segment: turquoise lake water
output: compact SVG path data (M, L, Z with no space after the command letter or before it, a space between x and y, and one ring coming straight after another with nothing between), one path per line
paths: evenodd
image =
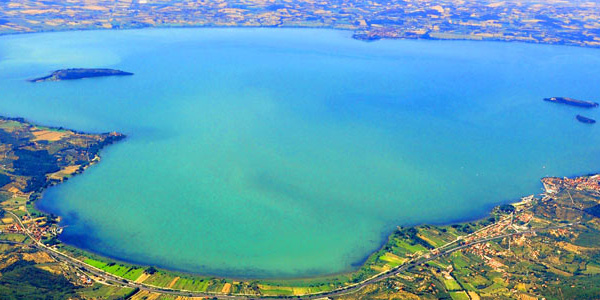
M396 225L451 222L484 216L492 206L541 191L540 178L547 175L568 176L600 171L600 127L577 123L576 113L600 119L599 110L586 110L543 102L544 97L561 96L600 101L600 50L558 46L487 42L386 40L368 43L350 39L350 32L302 29L158 29L149 30L46 33L0 37L0 115L24 117L37 123L93 132L120 131L129 138L102 151L102 162L63 184L47 190L38 207L64 217L63 242L126 261L203 274L240 277L301 277L352 270L379 247ZM134 72L134 76L32 84L24 80L67 67L109 67Z

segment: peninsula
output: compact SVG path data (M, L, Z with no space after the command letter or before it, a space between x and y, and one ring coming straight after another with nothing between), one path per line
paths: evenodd
M592 108L597 107L600 105L599 104L595 102L579 100L571 98L565 97L552 97L548 98L544 98L544 101L563 104L580 107L587 108Z
M132 73L114 69L94 68L73 68L69 69L62 69L53 72L49 75L28 80L31 82L57 81L68 80L73 80L80 79L97 77L120 76L128 76L135 75Z

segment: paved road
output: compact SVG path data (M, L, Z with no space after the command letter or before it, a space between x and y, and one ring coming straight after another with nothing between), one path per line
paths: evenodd
M308 300L334 296L338 296L355 292L366 286L383 280L416 266L421 265L427 262L474 245L511 236L527 234L544 231L569 227L580 223L578 222L558 226L554 226L543 228L533 229L521 232L509 233L477 240L442 251L438 254L427 257L422 256L409 261L406 263L355 284L340 288L333 291L300 296L258 296L236 295L226 295L215 293L189 291L164 288L142 283L136 283L111 274L102 270L89 265L77 259L52 249L37 241L33 244L27 244L18 242L6 241L0 241L0 243L21 244L36 248L47 253L59 261L65 262L80 268L84 271L98 277L107 282L157 293L181 296L206 297L216 297L219 299L233 299L240 300L263 299L304 299ZM22 226L21 220L14 214L13 215ZM27 235L35 242L33 238L26 229Z

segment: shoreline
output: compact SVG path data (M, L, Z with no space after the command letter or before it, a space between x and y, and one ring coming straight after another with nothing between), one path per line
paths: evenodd
M373 255L382 250L388 243L394 232L399 227L406 228L424 226L448 226L481 221L491 214L494 209L500 205L518 203L520 199L512 199L493 204L486 208L482 209L482 213L463 218L439 223L434 222L407 224L401 226L397 225L393 225L392 230L382 231L381 238L381 242L375 250L366 254L363 258L351 264L343 271L318 275L297 276L293 275L289 276L268 276L264 277L260 276L236 276L218 275L209 273L193 272L156 264L149 264L132 260L116 257L101 252L97 252L93 249L89 247L83 247L63 241L58 235L60 242L67 246L80 251L86 252L97 258L111 262L122 263L129 265L145 267L157 267L166 271L194 276L237 280L280 281L288 281L319 280L328 279L333 277L351 275L361 270ZM61 219L60 224L65 225L63 216L55 214L39 207L38 204L47 190L60 184L68 179L58 182L51 181L40 190L32 192L31 198L35 209L49 216L55 216ZM79 134L95 134L76 130L68 129L61 126L51 126L39 125L22 117L8 117L0 116L0 120L7 120L25 123L35 126L57 130L67 130ZM98 154L92 162L73 174L73 176L81 175L89 168L101 162L101 156ZM600 173L590 173L583 175L574 175L563 178L575 178L585 176L592 176ZM124 140L127 136L120 134L123 137L112 143L104 145L109 146L116 142ZM538 185L543 188L541 180L548 177L541 177Z
M297 276L281 276L265 277L259 276L255 277L218 275L209 272L205 273L188 271L162 265L158 264L150 264L112 256L111 255L95 251L92 248L79 246L66 242L59 238L62 243L77 250L89 253L95 258L112 262L141 267L155 267L172 273L201 277L210 277L214 278L247 281L273 281L292 282L309 280L325 280L340 276L344 276L351 275L361 270L372 257L377 253L383 250L393 236L394 232L398 227L407 228L425 226L450 226L454 225L478 222L483 220L490 216L494 209L502 205L509 204L519 203L523 197L528 197L524 196L520 198L504 201L491 205L487 208L483 209L483 213L461 219L437 223L433 222L408 224L401 226L395 224L394 229L381 233L382 241L374 251L370 252L355 263L351 263L347 270L343 271L319 275ZM598 175L599 173L590 173L588 174L567 176L562 178L568 178L570 179ZM49 215L53 214L38 207L36 203L35 208ZM542 179L554 176L546 176L539 179L539 186L543 189ZM88 168L101 162L100 160L89 166ZM56 186L58 184L47 187L46 189ZM62 218L61 224L65 220L61 216L57 216ZM80 175L84 172L80 172L75 175ZM42 200L41 196L36 201ZM43 195L44 190L40 192Z
M136 263L131 264L124 260L110 258L86 249L77 247L61 241L48 246L44 240L33 240L37 248L56 253L63 258L94 269L93 274L111 274L113 283L115 278L121 278L122 283L130 287L142 287L151 288L154 292L177 293L186 293L198 295L231 296L241 299L261 298L265 297L286 298L285 294L268 292L278 287L292 289L296 287L304 291L290 296L311 299L334 295L340 296L350 292L357 292L364 286L374 284L391 276L440 256L434 252L446 249L446 245L459 242L456 247L442 251L449 253L465 248L460 239L442 246L438 243L434 244L426 237L419 236L407 237L406 232L424 230L446 230L462 227L462 232L467 232L466 239L491 226L500 226L509 218L506 214L498 216L504 205L500 202L482 216L466 219L460 222L454 221L443 223L447 225L419 224L399 227L389 234L382 245L367 256L363 262L352 266L352 270L319 276L291 277L249 278L230 276L203 275L200 273L184 272L168 268L156 268L151 265ZM199 290L182 287L166 287L149 282L138 283L125 275L132 270L143 275L151 269L170 278L212 283L225 282L242 282L256 286L259 290L258 294L248 294L248 292L224 293L219 290ZM399 238L414 242L413 247L424 249L409 253L400 265L379 271L375 267L381 265L380 258L391 253L389 247ZM63 181L48 181L46 185L30 194L34 207L36 201L40 199L46 189ZM514 208L518 204L542 201L534 197L534 195L522 197L520 201L508 200L504 203ZM129 270L122 275L114 274L105 268L115 266ZM83 173L86 168L99 162L98 152L93 160L73 176ZM555 180L562 181L567 179L554 177L544 177L540 179L544 188L547 181ZM20 125L37 130L47 127L27 122ZM23 118L0 118L0 121L7 120L17 122L27 121ZM531 232L552 229L552 228L532 228ZM544 198L548 196L549 190L545 189ZM496 222L489 223L490 218L495 218ZM481 241L486 242L491 237L486 237ZM465 231L464 227L471 227L470 231ZM48 212L41 211L47 218ZM121 139L126 137L115 133ZM86 136L100 136L98 135L82 134ZM578 180L584 177L574 176ZM60 129L64 131L75 132L70 130ZM26 231L27 235L31 236L30 232Z
M68 246L84 252L87 252L93 256L106 261L141 267L155 267L166 271L175 273L201 277L209 277L245 281L288 281L292 282L310 280L324 280L340 276L346 276L351 275L361 270L369 260L377 253L384 249L398 227L407 228L423 226L450 226L459 224L474 223L486 219L492 213L495 208L505 204L510 204L519 203L524 196L520 198L505 201L495 204L489 205L489 207L482 209L482 213L467 217L446 222L439 222L413 223L402 225L393 225L391 230L382 231L381 237L381 241L375 250L368 253L362 258L354 263L351 263L346 270L337 272L318 275L298 276L294 275L288 276L276 276L270 277L254 276L235 276L219 275L208 272L207 273L188 271L158 264L150 264L113 256L100 252L96 251L90 247L83 247L58 239L63 243ZM563 178L576 178L584 176L592 176L600 173L589 173L591 174L567 176ZM53 215L51 213L38 207L36 203L35 208L46 214ZM539 181L539 186L543 188L541 180L553 176L541 177ZM87 168L102 162L99 160ZM59 215L62 219L61 223L64 222L64 218ZM84 172L80 172L75 175L80 175ZM56 186L56 184L48 187L49 188ZM41 196L36 201L42 200ZM40 193L43 195L44 190Z
M92 249L85 248L68 243L61 240L65 245L79 251L86 252L95 258L113 263L122 263L126 265L141 267L155 267L168 272L193 276L245 281L269 281L292 282L310 280L325 280L340 276L351 275L361 270L373 255L383 250L393 236L395 229L388 234L382 233L383 240L375 251L370 252L358 262L350 265L350 270L313 276L269 277L224 276L207 273L192 272L170 267L166 267L154 264L149 264L137 262L131 260L120 258L97 252ZM503 202L491 206L484 215L472 218L467 218L463 220L438 223L422 223L408 224L404 226L397 226L395 227L409 228L421 226L449 226L482 221L492 213L494 209L502 205L519 203L521 199L515 199ZM580 176L564 177L570 179L585 176L589 176L600 175L600 173L592 173ZM52 214L48 212L40 209L43 213ZM553 177L542 177L541 179ZM79 172L77 175L83 174Z
M374 39L369 39L359 38L355 29L325 26L297 26L293 25L289 26L240 26L236 25L232 26L210 25L185 25L181 26L175 25L162 25L158 26L148 26L117 28L104 28L100 27L94 28L70 28L54 30L45 30L22 32L0 32L0 37L7 36L14 36L34 34L49 33L97 31L119 31L163 29L301 29L330 30L350 33L349 37L354 40L370 43L382 40L435 41L450 41L487 42L510 43L518 43L534 45L561 46L589 49L600 49L600 45L596 46L582 45L560 42L536 42L524 40L518 40L491 38L480 39L458 38L438 38L427 36L395 37L387 37L385 36Z

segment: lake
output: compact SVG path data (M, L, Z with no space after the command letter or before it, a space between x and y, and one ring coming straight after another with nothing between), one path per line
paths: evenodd
M0 115L23 117L36 123L92 132L119 131L129 138L102 151L102 162L65 183L48 189L37 207L63 217L65 230L60 239L69 244L125 261L202 274L250 278L316 276L352 270L383 243L396 226L426 223L445 223L484 217L493 206L541 191L540 177L582 175L600 170L600 127L576 122L576 114L600 119L599 109L588 110L541 101L544 97L561 96L600 101L600 51L596 49L514 43L447 41L386 40L368 43L351 39L351 32L308 29L236 29L159 29L70 32L0 36ZM25 80L68 67L105 67L134 72L135 76L103 78L32 84Z

